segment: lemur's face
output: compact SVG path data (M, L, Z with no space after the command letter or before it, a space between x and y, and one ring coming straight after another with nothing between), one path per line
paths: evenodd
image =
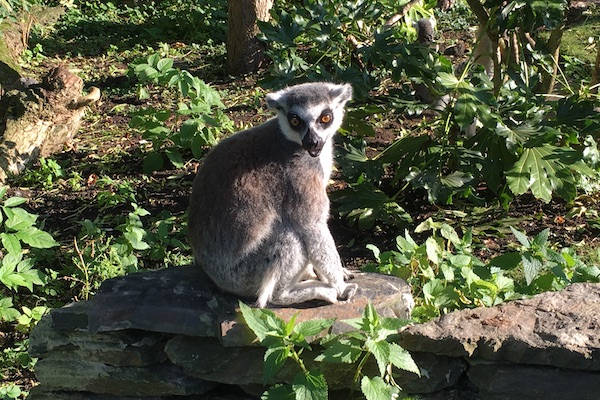
M313 157L318 157L324 145L336 132L342 124L345 104L351 97L352 89L349 84L340 85L329 83L309 83L290 87L268 95L267 103L270 108L277 111L281 130L286 138L301 145Z

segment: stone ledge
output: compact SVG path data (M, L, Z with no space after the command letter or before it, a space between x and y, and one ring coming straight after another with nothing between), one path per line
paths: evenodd
M40 322L30 337L30 354L40 358L35 369L41 384L32 391L31 400L63 399L68 400L173 400L177 399L234 400L256 399L263 389L262 376L264 349L252 342L252 336L240 321L236 308L238 300L217 290L199 271L190 267L139 273L105 282L93 300L78 303L53 311ZM548 293L494 307L458 311L421 325L410 326L398 334L396 340L411 352L422 373L422 377L400 370L394 378L408 393L419 393L426 400L549 399L573 400L600 398L600 284L575 284L560 292ZM361 288L352 301L331 305L305 304L298 307L272 308L273 312L286 320L298 313L298 321L334 317L338 318L332 331L341 332L349 328L340 319L360 317L367 302L371 301L382 315L406 317L412 305L408 284L397 278L370 274L358 274L355 281ZM308 368L320 367L325 373L329 387L341 398L351 385L353 365L323 366L307 360ZM291 365L284 368L277 378L278 382L288 382L297 370ZM378 368L371 359L364 367L366 374L375 375ZM214 396L215 391L222 387L236 388Z

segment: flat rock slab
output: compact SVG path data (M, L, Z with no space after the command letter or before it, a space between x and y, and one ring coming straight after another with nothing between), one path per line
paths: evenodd
M207 381L236 385L261 387L258 393L262 393L264 363L265 347L223 347L214 339L180 336L176 336L167 343L164 350L170 362L179 367L188 375ZM422 373L421 378L411 372L396 370L395 381L405 390L410 393L429 393L454 385L466 368L466 363L461 359L414 352L412 356ZM323 370L329 389L336 390L353 387L352 379L356 370L356 364L326 364L317 362L313 359L318 354L308 350L303 353L306 367L310 370ZM299 368L289 359L276 377L276 381L291 383ZM372 357L363 367L363 373L370 377L378 374L377 365Z
M510 302L491 308L481 308L458 311L447 314L440 318L424 324L412 326L402 332L399 342L406 350L432 353L454 357L466 357L476 359L551 366L592 371L600 371L600 284L576 283L559 292L547 292L527 299Z
M468 372L469 380L479 388L480 399L491 400L579 400L598 400L600 392L600 373L559 369L560 368L507 364L485 363L478 363L471 366Z
M53 328L60 331L81 331L95 333L128 330L135 330L200 337L218 337L225 346L237 346L249 344L253 338L243 324L239 323L240 317L237 311L238 299L217 289L200 269L191 266L135 273L124 277L105 281L91 301L76 303L53 311L51 315ZM295 307L271 308L276 314L287 320L297 313L297 321L321 318L334 318L338 320L333 328L334 333L350 329L340 320L360 317L366 305L371 301L381 315L392 317L407 318L410 314L413 304L409 286L401 279L385 275L360 273L352 280L360 286L355 296L349 301L336 304L306 303Z

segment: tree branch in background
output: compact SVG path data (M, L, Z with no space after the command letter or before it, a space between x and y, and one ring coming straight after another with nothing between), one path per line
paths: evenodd
M480 0L466 0L471 10L476 16L481 26L487 26L489 20L489 16L487 12L479 1Z
M420 0L412 0L403 6L399 12L388 19L385 24L387 26L391 26L395 24L402 19L411 7L420 2L422 1Z
M600 81L600 45L597 45L597 49L598 48L594 67L592 73L592 77L591 86L597 85ZM597 87L592 89L592 93L598 93L598 89Z
M564 25L561 25L552 31L547 43L547 52L553 56L553 64L552 73L542 69L542 74L543 78L539 88L540 93L550 94L553 91L556 79L556 75L558 71L558 65L560 53L560 46L564 29Z

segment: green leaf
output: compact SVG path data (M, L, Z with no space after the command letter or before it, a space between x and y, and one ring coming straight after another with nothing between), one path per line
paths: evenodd
M182 168L185 164L182 154L179 151L171 149L166 149L165 153L170 162L177 168Z
M488 265L498 267L507 270L513 269L518 266L521 261L521 254L518 252L510 252L503 254L494 258L490 260Z
M43 231L37 228L31 227L31 228L17 232L16 235L20 240L34 248L49 248L57 246L58 244L49 233Z
M258 316L263 315L256 311L261 311L259 310L252 309L245 304L239 300L239 307L243 317L245 321L248 326L261 342L264 340L267 334L270 330L266 323Z
M0 298L0 321L4 321L9 322L15 321L20 317L20 313L17 309L13 308L12 298L8 297L3 297L5 298Z
M356 362L362 353L362 349L360 345L356 344L348 339L336 339L330 344L324 350L315 360L319 362L338 363L352 363Z
M387 367L390 362L390 345L387 341L383 340L378 340L368 339L365 343L367 350L375 357L381 376L384 375Z
M19 254L21 253L22 249L20 242L16 235L11 233L1 233L0 236L2 243L3 247L10 253Z
M261 400L295 400L296 397L293 389L291 385L285 385L279 384L272 387L267 391L264 392L261 397Z
M307 374L299 373L294 379L292 385L295 395L296 400L328 400L328 388L324 376L320 373L316 373L309 370Z
M33 225L37 219L37 215L32 214L20 208L12 208L2 207L7 217L5 224L6 228L10 230L17 231L25 230Z
M520 158L507 173L507 181L511 190L516 196L524 193L530 189L535 197L542 200L547 203L551 200L553 191L560 191L564 185L561 174L566 168L562 161L566 156L560 148L546 144L540 147L525 148Z
M522 259L524 270L524 274L526 281L527 285L530 285L532 281L536 278L541 270L542 270L543 266L542 262L534 256L527 254L522 255Z
M518 241L526 248L530 248L531 245L528 238L525 233L522 232L518 230L511 226L510 228L513 234Z
M533 239L532 244L533 245L537 246L539 249L544 248L548 240L550 231L549 228L547 228L543 230Z
M265 353L264 360L264 373L263 375L264 383L272 382L273 379L277 373L283 366L285 362L290 355L290 348L282 346L280 347L272 347L267 349Z
M440 230L441 236L450 241L453 245L457 246L461 244L461 240L456 232L453 227L447 224L443 224Z
M156 66L159 71L164 72L172 68L173 64L173 59L167 58L165 58L158 61Z
M426 252L429 259L431 261L435 264L438 265L440 261L439 257L442 252L442 251L434 237L429 237L426 241Z
M410 353L395 343L390 343L390 360L393 365L400 369L409 371L421 377L420 370L414 361Z
M4 207L15 207L20 205L26 202L28 200L27 199L20 197L11 197L7 199L6 199L4 203Z
M449 89L453 89L457 87L460 82L453 74L448 73L444 72L440 72L437 77L439 82L445 87Z
M311 320L298 323L294 328L293 331L305 337L313 336L321 332L326 329L328 329L332 326L336 319L317 319L315 320Z
M164 157L159 153L154 151L149 153L148 153L144 159L143 163L143 167L144 173L148 174L162 169L164 168Z
M364 376L361 381L361 390L367 400L391 400L396 398L399 392L398 388L397 388L386 383L381 377L377 377L371 378Z

